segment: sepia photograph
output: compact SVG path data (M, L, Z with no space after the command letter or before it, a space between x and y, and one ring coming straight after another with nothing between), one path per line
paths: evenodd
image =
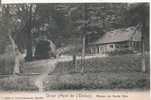
M150 3L145 2L143 3L42 3L10 4L0 4L0 91L4 92L10 91L15 92L22 91L29 92L33 91L37 92L56 91L80 91L84 90L89 91L119 90L138 91L150 91L150 49L149 45L150 37L149 31L150 25Z

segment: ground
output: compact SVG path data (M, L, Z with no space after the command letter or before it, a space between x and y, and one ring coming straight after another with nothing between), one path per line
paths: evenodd
M122 89L141 90L147 90L149 87L149 78L147 78L148 74L143 73L139 72L131 73L123 73L105 72L101 72L99 73L86 73L82 74L78 73L67 74L57 75L59 74L49 75L46 79L46 81L44 81L44 89L48 91L49 90L84 90L103 89L103 90L110 89L108 90L113 89L118 90ZM16 90L23 91L37 91L38 89L34 84L34 80L37 75L34 75L30 76L10 76L13 78L9 78L6 76L0 79L1 89L1 90L12 91Z
M60 59L56 61L57 60L48 60L38 61L26 64L24 65L26 65L24 69L24 74L18 75L13 76L13 75L0 76L0 90L9 90L30 91L37 91L40 87L47 91L56 90L94 90L92 89L99 90L108 90L112 89L117 90L123 89L138 90L148 90L149 88L149 58L150 57L146 56L147 60L146 62L147 68L147 72L143 73L141 70L140 55L122 55L124 56L103 57L89 57L91 58L85 60L85 69L84 73L80 73L81 59L77 60L77 64L75 69L75 67L73 67L73 62L70 60L64 60ZM38 82L39 86L34 84L40 80L41 81L42 79L43 86L39 83ZM38 72L41 73L40 75L34 72ZM57 61L61 61L62 62L57 62Z

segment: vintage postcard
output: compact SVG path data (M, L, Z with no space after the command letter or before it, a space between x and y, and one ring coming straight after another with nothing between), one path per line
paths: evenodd
M82 2L78 2L74 3L70 2L33 2L22 2L18 0L2 0L0 7L0 100L75 100L135 100L133 99L142 100L149 100L150 84L150 10L150 2Z

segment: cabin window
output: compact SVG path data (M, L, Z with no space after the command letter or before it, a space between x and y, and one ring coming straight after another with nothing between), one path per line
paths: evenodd
M115 44L116 49L117 48L120 48L120 45L119 44Z
M93 53L93 48L89 49L91 50L91 53Z
M128 48L129 47L129 43L121 43L119 44L115 44L115 47L118 48Z
M120 46L118 45L116 45L116 48L120 48Z
M112 45L111 43L110 48L113 48L113 44Z
M97 49L97 53L99 53L99 46Z
M99 53L103 52L102 51L102 47L100 45L99 49Z
M125 43L124 47L127 48L130 46L126 44Z
M137 47L137 42L134 42L134 47Z
M98 47L95 48L95 53L98 53Z

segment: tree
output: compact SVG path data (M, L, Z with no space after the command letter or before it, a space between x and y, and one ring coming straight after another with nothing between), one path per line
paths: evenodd
M26 28L26 32L28 40L27 42L26 40L27 46L26 44L27 54L25 58L27 61L32 61L32 36L31 32L32 26L32 5L28 5L30 6L27 8L27 20L25 28Z
M146 71L145 60L145 49L147 50L149 47L149 4L147 3L140 3L142 4L137 4L129 5L127 14L127 18L129 19L128 21L129 25L135 25L140 24L142 25L141 29L142 37L141 41L142 43L141 42L142 46L141 48L142 60L142 71L144 72Z
M13 19L11 17L10 7L6 5L5 4L2 8L2 15L1 28L3 29L0 31L5 33L5 37L9 39L11 45L12 51L8 51L11 52L10 55L7 56L13 56L14 58L10 60L14 60L13 63L14 61L14 66L13 71L14 75L16 73L20 73L20 67L19 69L20 65L20 58L19 56L21 55L17 46L14 39L13 40L12 34L13 36L12 31L16 28L13 26L14 22ZM5 46L5 47L6 48L8 45ZM9 67L7 66L3 65L6 67ZM2 35L1 33L2 37L4 34ZM6 53L8 53L7 51ZM7 60L6 58L5 60Z

